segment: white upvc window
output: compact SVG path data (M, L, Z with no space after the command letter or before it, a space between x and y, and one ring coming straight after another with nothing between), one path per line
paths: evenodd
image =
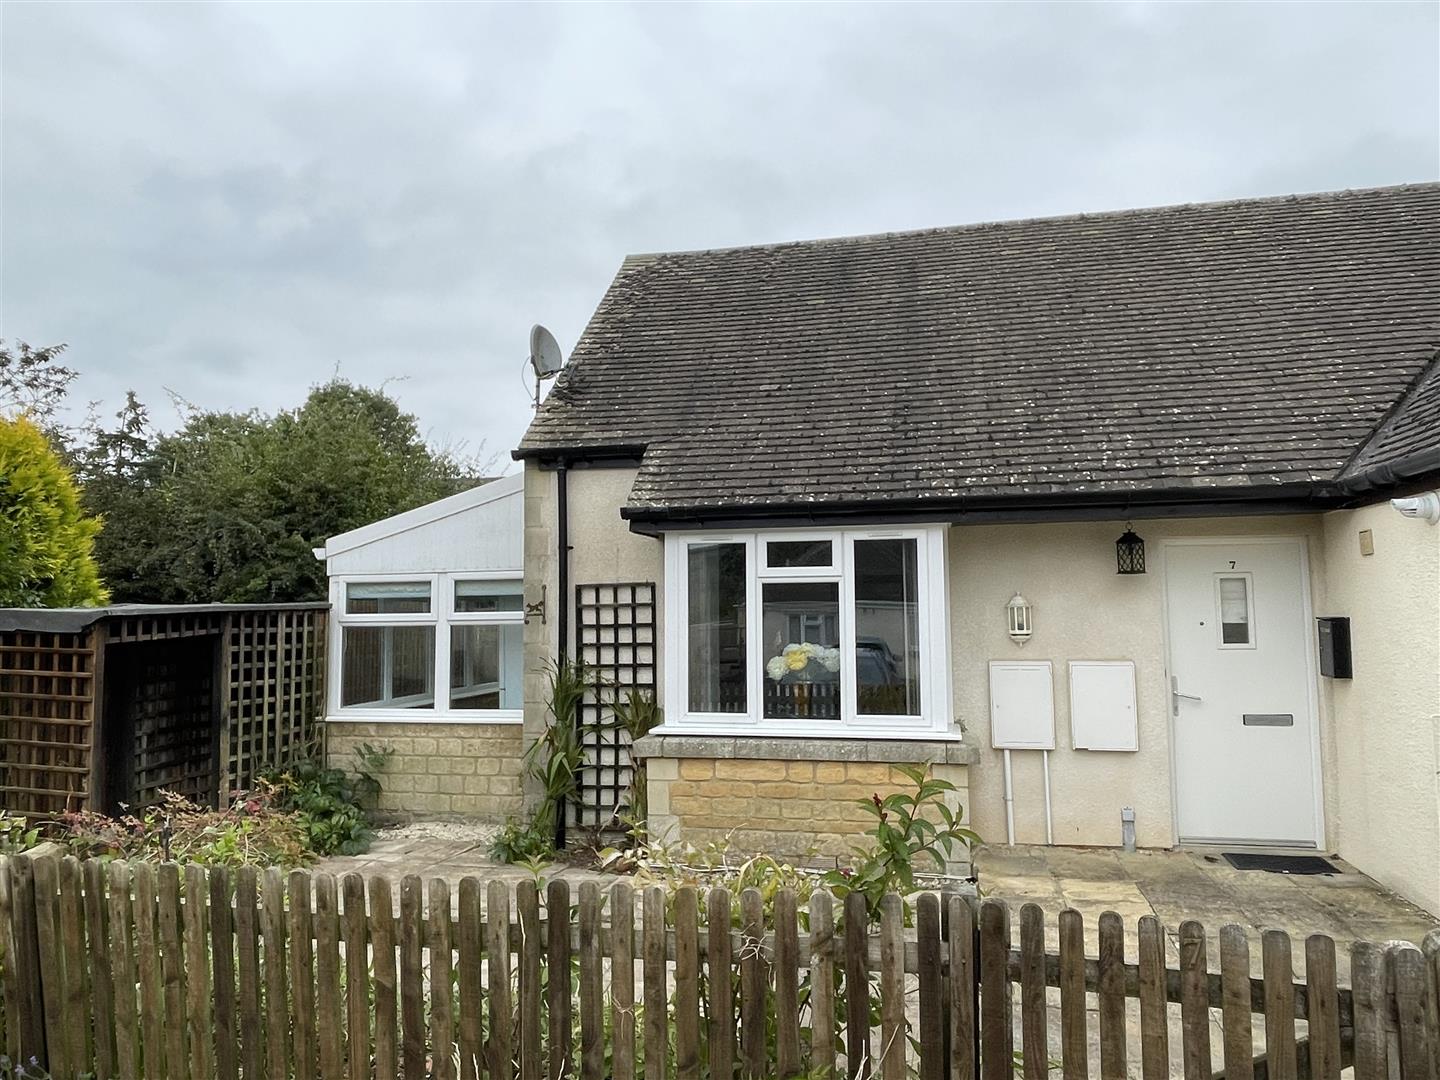
M332 625L328 716L343 719L519 723L522 719L524 602L520 571L476 571L451 573L335 576L331 581Z
M721 734L773 734L896 737L927 737L952 733L947 636L948 612L944 559L945 526L666 534L666 718L663 730Z

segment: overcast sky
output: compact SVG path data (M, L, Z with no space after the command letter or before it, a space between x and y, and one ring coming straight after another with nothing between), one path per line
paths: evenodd
M102 399L110 412L134 387L164 425L175 424L165 387L206 408L286 408L334 372L371 385L385 380L434 441L509 453L530 415L521 375L530 323L544 321L569 351L625 253L722 246L1116 208L1429 180L1440 174L1440 4L798 5L27 4L3 3L3 264L0 335L37 344L68 341L82 398Z

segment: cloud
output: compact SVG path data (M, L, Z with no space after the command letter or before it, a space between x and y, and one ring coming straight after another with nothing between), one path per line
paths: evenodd
M334 370L365 383L403 376L393 389L435 438L509 451L530 415L522 369L529 323L543 320L571 346L624 254L1436 178L1440 171L1435 5L1348 5L6 5L3 11L4 227L0 327L6 337L71 342L70 362L84 371L80 394L117 405L131 386L165 418L163 386L209 408L286 407Z

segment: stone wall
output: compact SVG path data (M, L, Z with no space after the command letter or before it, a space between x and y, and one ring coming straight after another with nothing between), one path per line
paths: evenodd
M383 815L399 818L454 818L498 822L521 812L522 730L519 724L381 723L332 720L327 722L327 752L331 765L353 770L355 746L364 742L392 748L395 752L380 779L383 786L378 808Z
M947 804L969 822L968 748L959 744L866 743L854 740L750 739L652 736L637 747L646 758L650 832L657 840L702 845L727 840L737 852L760 851L788 859L828 863L846 855L875 820L857 801L913 788L912 782L884 758L932 762L931 774L950 782L957 790L946 797ZM957 857L949 872L969 873L968 859Z

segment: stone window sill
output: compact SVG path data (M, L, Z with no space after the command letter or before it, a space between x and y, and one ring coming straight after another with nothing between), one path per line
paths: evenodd
M969 765L979 760L974 745L951 739L912 739L884 741L871 739L764 736L661 735L653 734L636 741L631 751L637 758L702 759L758 759L790 761L857 761L864 762Z

